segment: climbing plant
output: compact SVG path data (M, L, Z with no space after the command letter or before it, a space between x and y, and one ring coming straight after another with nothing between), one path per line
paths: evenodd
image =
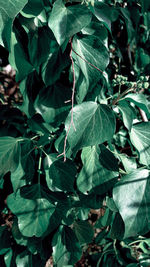
M8 59L9 63L16 73L15 80L18 87L19 102L12 96L8 104L2 92L0 95L1 99L0 132L0 189L1 193L0 206L1 211L0 244L1 266L11 267L30 266L43 267L52 255L53 266L63 267L79 265L81 260L87 253L87 247L94 243L96 249L95 253L88 255L92 266L128 266L133 267L150 265L150 193L150 142L149 81L150 59L149 55L150 43L149 35L150 23L150 2L145 0L126 1L62 0L0 0L0 43L9 53ZM91 223L90 218L91 210L103 210L103 216L97 216L96 220Z

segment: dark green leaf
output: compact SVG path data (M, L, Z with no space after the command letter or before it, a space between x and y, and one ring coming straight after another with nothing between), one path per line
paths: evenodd
M49 173L50 179L52 179L52 186L64 191L74 191L74 184L76 172L76 168L74 162L68 159L65 163L62 158L53 162L50 166Z
M5 173L9 171L14 172L17 168L19 164L20 152L20 148L19 139L14 138L9 136L5 136L0 138L0 175L4 175Z
M1 0L0 7L0 26L1 24L0 33L0 44L5 46L6 48L10 50L10 45L11 33L12 25L13 21L19 12L25 5L28 1L26 0L12 0L4 1L6 0Z
M109 58L107 48L106 48L104 43L98 38L94 36L87 36L81 37L75 36L73 39L73 48L76 53L78 53L78 55L73 52L73 56L75 60L75 62L79 67L79 68L84 76L85 82L83 79L79 81L78 80L79 86L77 83L77 93L79 100L80 104L82 102L88 91L92 89L96 84L100 78L102 74L102 70L103 72L107 66L109 62ZM92 64L93 66L89 65L88 63ZM89 62L83 61L85 60Z
M13 193L7 197L7 204L10 209L18 218L18 224L20 232L25 236L29 237L34 236L34 235L38 237L42 236L45 231L46 231L49 224L49 220L55 209L55 206L49 202L46 197L39 185L35 185L28 188L28 195L30 196L30 200L20 195L20 189L17 193Z
M71 93L70 88L64 87L62 85L58 84L57 85L50 87L46 88L40 92L35 101L34 105L36 112L38 112L42 116L46 123L54 124L56 128L59 124L63 122L70 108L70 103L69 105L65 103L66 99L67 101L70 96L71 98Z
M94 236L94 232L92 226L86 221L75 221L74 224L74 230L76 235L78 239L80 244L83 245L87 244L91 242L92 242L93 236Z
M51 12L48 24L51 29L52 30L59 45L61 45L67 40L75 34L81 31L81 29L90 23L91 17L91 15L89 11L86 6L80 4L72 6L67 7L63 4L62 0L58 0L54 3L53 7L52 12Z
M28 74L32 72L33 68L33 67L29 61L28 57L20 41L19 43L14 32L12 32L11 43L11 51L9 55L9 61L11 65L16 71L16 80L19 81L24 79Z
M115 131L115 119L114 114L108 106L102 104L102 105L89 101L90 102L85 102L81 104L74 107L73 112L73 118L76 131L74 129L72 125L70 131L69 129L68 137L68 141L71 148L75 151L79 150L83 147L95 145L100 144L108 140L111 140L113 135ZM66 133L68 130L71 119L71 115L70 113L66 121L65 125Z
M143 122L134 125L131 130L130 137L132 143L138 151L139 152L140 162L145 165L149 165L150 163L150 122Z
M84 156L84 164L82 170L81 170L77 179L77 186L80 191L84 193L91 190L92 189L94 190L95 187L99 186L99 194L103 194L104 193L100 186L101 185L109 181L118 176L118 173L116 172L111 171L105 168L101 165L99 160L100 150L98 147L88 147L83 149L82 153Z
M58 267L61 267L67 265L76 263L80 258L81 256L81 249L76 237L72 229L66 226L60 226L58 230L54 236L52 241L53 253L54 264Z
M94 5L93 13L99 21L103 22L104 24L111 33L111 22L116 20L118 16L118 11L112 7L109 6L101 2L95 2Z
M150 117L150 113L148 105L148 102L145 96L145 95L139 93L138 95L138 93L136 94L134 93L135 94L130 93L132 94L128 94L125 98L127 100L133 103L140 108L145 111L148 116L149 117Z
M150 204L149 190L150 182L149 175L149 171L145 169L139 169L127 175L122 177L122 178L115 187L113 191L113 198L125 225L125 229L124 238L130 237L132 236L136 236L139 234L143 234L149 231L150 223L149 225L150 215L149 217L150 212L149 207L150 207L149 202Z
M133 109L130 105L126 100L122 100L120 101L119 102L119 103L118 107L121 113L125 127L130 131L133 123L134 115Z

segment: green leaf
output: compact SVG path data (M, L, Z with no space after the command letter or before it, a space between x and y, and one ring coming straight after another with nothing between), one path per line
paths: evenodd
M16 170L15 171L11 173L11 180L14 192L16 192L20 187L25 185L26 183L24 182L26 181L21 178L23 177L25 173L22 167L21 162L19 162L19 164Z
M111 171L107 169L102 166L99 159L100 155L100 149L97 147L86 147L88 148L84 148L82 152L82 155L84 155L84 164L82 169L81 170L77 179L77 186L80 191L84 193L93 189L93 191L95 187L99 186L99 194L103 194L105 192L103 187L99 185L101 185L109 181L118 176L118 173L111 170Z
M71 93L70 88L62 86L61 84L55 84L57 85L51 87L45 88L39 93L35 101L34 106L37 113L41 114L46 123L50 123L50 124L55 126L55 127L61 124L65 119L68 112L70 108L70 104L67 104L64 102L70 98L71 98Z
M150 163L150 122L141 122L143 123L134 124L131 130L130 137L131 141L134 146L138 151L139 153L140 163L144 164L145 165L149 165Z
M7 204L10 209L18 218L18 224L20 232L25 236L30 237L34 236L34 235L38 237L42 236L47 229L51 215L52 215L55 209L55 205L51 204L44 192L40 186L41 185L36 185L32 186L29 186L28 189L27 194L23 196L20 194L20 190L17 191L17 193L13 193L7 197Z
M81 31L81 29L89 24L91 19L91 15L87 7L83 5L80 4L72 6L65 7L65 6L62 1L63 0L58 0L54 3L53 7L48 23L49 26L53 32L57 41L59 45L62 45L67 39L69 42L70 37L71 37L75 34Z
M75 221L73 225L74 226L74 230L77 238L78 239L80 244L83 245L87 244L91 242L92 242L93 236L94 236L94 232L92 226L86 221Z
M60 226L53 238L52 243L53 250L53 254L54 264L56 264L57 267L61 267L67 265L76 263L80 258L81 256L81 249L77 239L72 229L66 226Z
M73 161L72 161L68 159L67 160L65 163L62 159L54 161L50 166L49 173L49 175L52 180L52 186L64 191L70 191L70 192L74 191L74 186L76 171L76 167Z
M48 27L39 27L38 29L34 31L30 31L28 35L28 46L29 56L31 64L35 66L36 67L38 66L47 60L48 57L51 49L51 45L50 45L52 37L52 33L49 29ZM40 54L39 52L40 50Z
M1 24L0 33L0 45L5 46L9 51L10 49L10 44L12 25L13 21L17 15L23 8L28 1L26 0L10 0L4 1L6 0L1 0L0 7L0 26Z
M149 175L149 171L145 169L137 170L136 170L129 174L125 176L123 176L121 180L116 184L114 189L113 190L113 198L125 225L125 229L124 238L127 238L132 236L136 236L139 234L144 234L149 231L150 223L149 224L150 218L150 209L149 202L150 204L149 190L150 182Z
M101 2L95 2L94 4L93 13L99 21L101 21L105 25L107 29L111 32L111 22L115 21L117 19L118 15L118 11L112 7L108 6L108 5Z
M75 151L87 146L91 146L95 145L100 144L106 141L111 140L115 131L115 119L114 114L108 106L106 105L101 104L101 105L91 101L87 102L85 102L81 104L74 107L73 112L73 119L76 131L74 129L72 125L71 127L68 134L68 141L71 148ZM65 128L66 132L68 131L70 122L71 120L71 115L70 113L66 120L65 124Z
M6 136L0 138L0 175L4 175L5 173L9 171L14 172L17 168L19 164L20 152L20 145L18 141L18 139L8 136Z
M18 81L23 80L31 71L32 73L33 67L30 63L27 55L23 47L23 46L20 41L18 41L15 33L13 32L12 31L11 44L11 51L9 55L9 61L11 65L16 71L16 80Z
M21 13L24 16L28 18L29 18L39 15L44 7L43 1L41 0L37 0L31 1L33 0L28 0L28 2Z
M102 74L101 72L104 71L107 66L109 62L109 58L107 48L106 48L104 43L98 38L94 36L85 36L81 37L75 36L73 39L73 47L74 51L72 55L75 60L75 63L80 67L81 71L84 76L85 81L83 84L83 81L78 81L79 85L77 83L77 93L80 103L82 102L88 91L88 90L92 90L92 89L98 81L99 81ZM92 64L93 66L89 65L88 63ZM78 55L74 53L74 52L78 53ZM85 62L85 60L88 61L88 62Z
M23 252L17 255L16 260L16 266L19 267L25 267L29 266L36 267L36 266L41 267L45 266L46 261L40 258L39 254L35 255L31 254L28 250L24 250Z
M126 95L125 98L127 100L130 102L134 103L134 104L140 108L145 111L149 118L150 118L150 113L148 105L148 102L145 96L145 95L138 93L134 93L132 94L133 93Z
M43 64L42 69L42 76L44 83L48 86L52 85L59 79L62 72L70 63L69 57L67 53L66 52L62 53L61 49L57 47L59 45L56 43L57 44L56 48L53 53L51 52L48 57L45 63Z
M118 107L121 113L123 120L123 122L126 128L130 131L133 123L134 115L133 109L130 105L126 100L121 100L123 101L119 101Z

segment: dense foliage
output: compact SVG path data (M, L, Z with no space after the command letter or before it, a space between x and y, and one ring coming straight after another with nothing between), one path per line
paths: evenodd
M96 252L88 254L91 266L113 267L126 266L134 267L139 266L150 266L150 177L149 173L150 161L150 142L149 81L150 59L148 53L150 49L149 31L150 27L150 2L146 0L124 1L64 0L0 0L0 43L9 53L9 63L16 72L16 83L19 87L19 102L11 95L9 103L5 102L4 93L0 94L1 99L0 114L0 192L1 196L0 203L1 214L0 225L0 244L1 266L12 267L28 266L43 267L52 254L54 266L63 267L72 266L82 258L89 244L95 244ZM90 223L90 210L103 210L103 216L97 216L94 222Z

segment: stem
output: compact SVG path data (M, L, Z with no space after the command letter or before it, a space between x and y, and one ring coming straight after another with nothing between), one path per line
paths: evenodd
M84 61L88 64L96 69L102 73L103 73L103 71L94 65L90 63L90 62L85 59L80 55L72 48L72 51Z
M146 113L140 108L138 108L140 114L143 122L148 122L148 119Z
M38 168L38 184L40 184L40 180L41 170L42 156L42 150L40 150L40 154Z
M135 90L135 88L131 88L126 90L115 99L113 100L112 105L118 104L116 103L125 95L129 92Z
M71 100L66 101L68 102L68 101L72 103L71 112L71 118L67 132L65 138L64 142L64 146L63 153L59 154L58 157L62 156L63 154L64 158L64 163L66 160L66 148L68 135L71 128L71 124L72 125L75 131L76 131L76 130L73 119L73 112L74 102L75 88L75 84L76 80L75 79L75 75L74 62L72 56L72 50L73 52L72 43L72 39L70 39L71 49L70 54L70 58L72 66L73 76L73 80L72 95Z

